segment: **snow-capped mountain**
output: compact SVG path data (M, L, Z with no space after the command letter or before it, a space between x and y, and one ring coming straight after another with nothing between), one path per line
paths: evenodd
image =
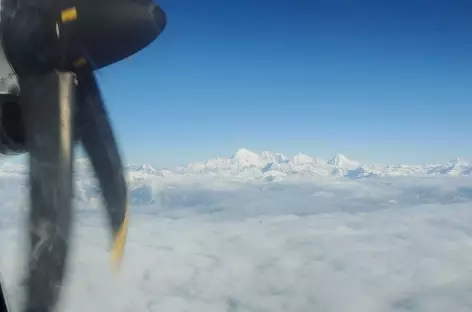
M219 157L202 162L190 164L171 170L175 175L198 174L208 174L224 176L232 178L255 179L270 179L296 175L313 176L334 176L350 178L362 178L376 176L405 176L409 175L424 176L444 175L453 176L472 176L472 162L461 159L453 160L445 164L407 165L397 165L370 163L361 164L339 153L328 161L299 153L290 158L283 154L266 151L259 154L242 147L232 157Z
M164 179L203 175L215 176L246 180L247 179L264 179L269 180L278 179L288 176L300 175L307 176L329 176L344 177L352 179L379 176L472 176L472 161L461 159L455 159L443 164L407 165L402 164L398 165L371 163L362 163L350 159L339 153L328 161L301 153L289 157L283 154L266 151L259 153L242 148L229 157L218 157L195 163L188 164L176 168L162 169L157 169L148 164L130 164L125 167L130 182L144 180L157 177ZM0 175L24 175L28 172L24 165L3 163L0 167ZM89 159L81 158L76 161L75 171L81 176L86 172L91 172Z
M278 153L266 151L258 153L245 149L239 149L231 157L217 157L201 162L189 164L176 168L158 169L148 164L128 164L125 168L129 184L131 202L135 204L149 204L162 199L168 198L167 191L177 185L191 188L196 185L221 188L225 187L226 183L243 183L252 181L265 183L303 178L318 180L324 178L353 180L360 179L368 179L376 177L401 176L431 177L444 176L472 176L472 162L462 159L456 159L443 164L407 165L395 165L372 163L361 163L339 154L327 161L304 154L299 153L291 157ZM75 166L76 188L75 195L78 200L90 202L100 200L100 189L93 173L90 163L87 159L77 159ZM23 192L28 188L27 179L28 170L26 165L2 163L0 167L0 196L12 196L16 192Z
M402 164L398 165L371 163L362 163L350 159L339 153L328 161L301 153L288 158L285 154L266 151L258 153L242 148L229 157L218 157L195 163L188 164L176 168L164 169L157 169L148 164L130 164L124 167L130 180L141 180L153 177L169 178L170 177L208 174L207 175L249 179L266 178L271 175L279 177L295 175L322 176L343 176L349 178L358 178L372 176L407 176L411 175L420 176L472 176L472 161L461 159L455 159L443 164L408 165ZM24 165L3 163L0 167L0 175L24 174L28 171ZM90 163L87 158L81 158L76 161L75 169L77 173L91 172Z
M358 162L350 160L348 158L341 154L337 154L337 155L327 162L327 164L342 168L354 169L358 167L359 167L360 164Z

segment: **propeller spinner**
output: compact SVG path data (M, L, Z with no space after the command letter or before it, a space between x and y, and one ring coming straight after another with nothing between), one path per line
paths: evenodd
M19 84L9 93L10 105L2 108L1 138L8 138L9 146L29 153L30 178L29 265L25 312L48 312L53 310L57 303L66 266L72 215L74 142L81 142L90 159L101 187L114 244L112 254L115 263L119 264L126 240L128 213L127 187L123 171L122 162L110 122L93 71L117 62L139 51L156 39L166 26L166 15L160 7L148 0L75 0L41 1L22 0L15 2L4 0L1 23L1 42L6 58L0 68L10 66Z

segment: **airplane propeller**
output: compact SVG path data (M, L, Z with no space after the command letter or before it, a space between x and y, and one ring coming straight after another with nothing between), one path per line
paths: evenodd
M18 78L18 104L22 111L24 147L29 154L30 179L29 258L25 312L52 312L58 301L67 264L72 216L74 144L80 142L84 147L99 181L108 217L113 244L112 255L114 263L119 266L125 246L129 215L127 186L123 171L122 160L94 71L124 59L144 48L157 38L167 24L166 16L160 7L149 0L91 0L38 2L25 1L6 4L3 9L1 23L2 45L10 63Z

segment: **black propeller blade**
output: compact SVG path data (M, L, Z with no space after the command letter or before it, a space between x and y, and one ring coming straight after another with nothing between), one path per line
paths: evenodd
M26 137L27 147L30 153L30 209L29 231L30 237L29 268L26 311L33 312L52 311L57 301L66 266L71 220L73 142L73 115L75 92L73 73L66 73L53 72L48 74L20 77L20 82L23 94L20 99L24 114L26 126ZM41 104L37 103L37 99L42 99Z
M9 305L6 296L6 292L4 289L3 284L1 278L0 279L0 312L8 312L9 310Z
M114 243L112 254L114 263L117 265L122 255L125 241L128 218L128 195L126 183L122 168L122 162L111 125L95 78L93 72L89 71L78 71L78 111L77 120L79 137L90 159L95 172L98 178L107 207L107 211L113 236Z
M29 266L25 312L52 312L59 298L61 286L67 266L70 233L72 220L74 141L82 143L91 161L102 190L114 244L112 252L114 263L119 265L125 245L129 215L127 187L119 151L93 70L112 64L137 52L154 40L165 29L166 17L163 11L149 0L101 0L58 0L54 2L40 1L33 3L29 0L20 1L15 5L5 6L9 11L2 14L2 44L10 62L19 77L20 94L19 104L23 112L26 150L30 155L30 204L29 235L30 239Z

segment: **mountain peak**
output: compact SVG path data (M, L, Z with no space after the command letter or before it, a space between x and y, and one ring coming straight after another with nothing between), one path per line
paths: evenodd
M293 158L293 163L297 165L301 165L306 164L315 163L315 161L312 157L305 154L298 152Z
M147 172L151 173L150 172L154 173L157 172L155 168L153 168L153 166L148 164L144 164L142 165L136 170L141 171Z
M233 155L232 160L240 164L251 165L260 165L262 161L262 157L259 155L245 148L239 148L236 153Z
M274 162L274 161L278 163L284 163L288 162L288 159L284 154L280 153L275 153L268 151L263 151L261 154L262 158L269 161Z
M253 157L254 155L258 156L257 154L245 148L239 148L233 156L232 158L250 157Z
M470 162L462 158L456 158L448 162L454 165L460 165L458 166L462 165L465 166L470 165Z
M359 163L356 162L348 159L347 157L341 154L338 154L326 163L339 167L350 168L355 168L359 166Z
M344 161L349 161L349 159L345 156L342 154L338 153L332 158L327 162L330 164L335 165L337 163Z

